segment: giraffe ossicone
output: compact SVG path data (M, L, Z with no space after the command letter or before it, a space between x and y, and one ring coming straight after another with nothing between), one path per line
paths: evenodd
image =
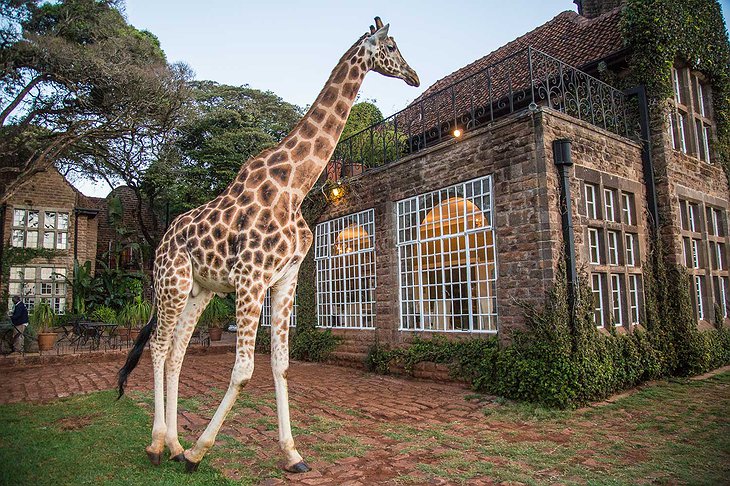
M217 198L176 218L168 229L156 251L153 274L157 312L140 334L119 375L119 391L121 397L128 376L137 363L146 344L150 341L155 397L152 443L145 449L151 462L157 466L166 445L172 459L186 463L186 470L193 472L214 441L241 388L249 381L253 372L255 339L265 292L271 287L271 361L275 384L280 446L286 458L285 469L291 472L305 472L310 469L296 449L291 431L287 384L289 323L300 264L310 248L313 236L301 213L301 204L324 170L336 146L365 75L371 70L386 76L400 78L413 87L419 85L418 76L403 58L393 38L388 35L389 27L376 16L374 25L343 56L333 70L324 87L306 114L281 142L243 164L235 179ZM198 319L214 294L225 294L235 292L237 329L236 356L228 388L210 423L192 448L184 450L178 439L177 414L179 376L186 349Z

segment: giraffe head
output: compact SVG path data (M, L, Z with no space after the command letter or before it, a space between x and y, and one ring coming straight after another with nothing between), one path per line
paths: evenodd
M408 85L418 87L420 83L417 73L409 66L402 56L393 38L388 36L389 24L384 25L379 17L375 17L375 26L370 25L370 33L365 42L371 53L371 70L389 77L399 78L405 81Z

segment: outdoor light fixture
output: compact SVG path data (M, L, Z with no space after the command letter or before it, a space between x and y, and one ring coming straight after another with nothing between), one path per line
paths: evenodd
M334 202L340 199L344 196L346 192L346 187L339 180L338 182L326 185L322 187L322 192L328 202Z
M462 134L461 130L457 128L453 132L454 137L459 138Z

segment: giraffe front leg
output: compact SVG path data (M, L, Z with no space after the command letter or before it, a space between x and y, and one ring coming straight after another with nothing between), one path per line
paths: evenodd
M298 267L294 268L272 287L272 317L271 340L271 363L275 386L280 447L286 458L285 469L290 472L301 473L311 470L295 447L291 429L288 393L287 374L289 366L289 349L288 336L289 326L297 280Z
M233 406L241 388L246 385L251 378L254 368L254 353L256 332L265 292L260 284L254 292L242 287L237 290L237 334L236 359L228 388L212 419L193 447L184 452L187 473L196 471L201 460L213 444L225 418Z

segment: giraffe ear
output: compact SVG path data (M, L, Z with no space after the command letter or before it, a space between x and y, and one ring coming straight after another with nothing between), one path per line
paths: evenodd
M388 38L389 23L385 25L372 34L369 39L371 43L376 44L374 43L380 42Z

